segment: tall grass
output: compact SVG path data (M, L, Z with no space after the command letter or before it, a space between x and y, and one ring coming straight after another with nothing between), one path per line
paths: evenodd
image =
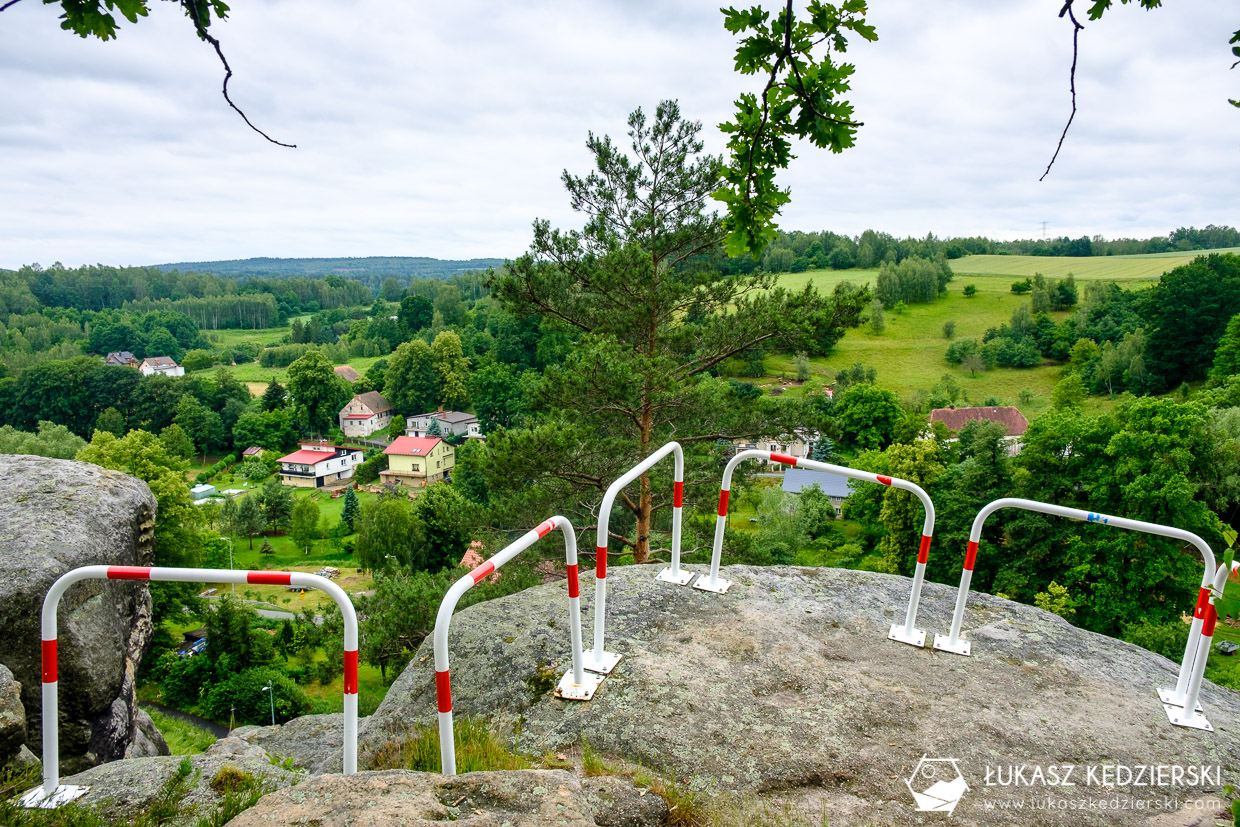
M190 755L204 753L217 739L213 734L190 723L164 714L156 709L143 707L163 736L172 755Z
M503 742L484 720L468 716L456 716L454 720L454 738L458 773L480 771L525 769L533 766L532 762ZM405 769L436 773L441 772L440 743L437 724L417 724L406 731L405 736L387 741L362 761L368 769Z

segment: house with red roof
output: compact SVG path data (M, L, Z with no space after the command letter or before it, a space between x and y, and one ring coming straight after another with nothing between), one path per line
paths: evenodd
M416 437L402 436L395 439L384 451L389 460L389 468L379 473L382 482L414 487L422 487L448 478L454 465L454 449L449 443L437 437Z
M930 411L929 421L943 423L949 431L958 432L970 421L994 422L1004 427L1006 438L1017 438L1024 435L1028 428L1028 421L1020 411L1013 406L992 406L934 409Z
M390 426L393 414L393 407L378 391L372 391L354 396L339 412L339 422L342 433L348 437L365 437Z
M364 460L362 451L319 442L302 443L299 450L279 459L281 483L295 487L328 488L345 485L353 478L355 469Z

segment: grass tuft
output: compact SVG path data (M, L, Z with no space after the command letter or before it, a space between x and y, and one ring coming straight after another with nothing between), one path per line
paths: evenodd
M458 773L481 771L526 769L534 765L529 759L517 753L509 746L481 719L468 716L456 716L454 722L454 738ZM437 725L419 724L406 731L403 737L388 741L363 759L367 769L404 769L437 773L441 771L440 743Z

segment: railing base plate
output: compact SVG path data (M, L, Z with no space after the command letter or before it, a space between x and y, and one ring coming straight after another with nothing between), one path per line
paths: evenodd
M699 577L693 584L693 588L714 593L721 594L726 593L732 584L731 581L721 578L718 579L715 584L711 584L708 576L704 575Z
M575 684L571 668L560 681L555 691L555 696L566 700L587 701L591 700L596 690L603 680L602 676L589 672L585 672L583 684Z
M934 649L964 656L971 656L971 642L963 639L958 640L954 646L949 646L949 636L936 634L933 646Z
M688 585L694 576L694 573L685 569L681 568L677 577L672 576L670 567L662 570L656 577L656 579L665 582L681 585Z
M596 661L593 650L585 650L582 654L584 661L584 670L603 675L609 674L615 667L621 659L622 655L611 653L604 651L600 659Z
M893 624L890 628L888 639L921 648L925 646L926 631L914 628L911 635L905 635L905 628L903 624Z
M1164 705L1164 709L1171 723L1178 726L1198 729L1212 732L1214 729L1203 714L1195 711L1187 715L1181 706Z
M1158 690L1159 697L1164 705L1170 707L1183 708L1183 699L1176 700L1175 690L1173 689L1162 689ZM1203 712L1204 709L1199 700L1196 704L1196 712Z
M90 786L66 785L59 785L51 795L45 795L42 787L36 787L22 796L19 802L23 807L31 809L53 809L72 801L80 797L89 791Z

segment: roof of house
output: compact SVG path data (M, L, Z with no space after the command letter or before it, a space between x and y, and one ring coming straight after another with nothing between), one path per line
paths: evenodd
M959 432L969 421L992 421L1005 426L1007 436L1021 436L1028 430L1028 421L1018 409L1012 406L1000 406L998 407L979 407L935 409L928 414L930 421L942 422L949 430Z
M261 456L264 452L264 448L257 446L252 446L247 448L242 452L244 457Z
M338 446L324 444L310 446L304 443L301 449L288 455L282 457L277 461L282 463L314 465L320 462L355 453L355 449L351 449Z
M160 356L158 357L149 357L144 360L143 364L153 367L177 367L177 362L170 357L164 356Z
M474 541L463 556L460 562L460 566L473 570L485 562L485 557L484 559L480 552L484 547L480 542ZM489 581L493 581L499 579L499 572L496 570L484 578Z
M847 498L853 491L848 479L839 475L815 470L796 468L790 468L785 471L783 481L782 490L789 493L800 493L816 483L825 495L835 498Z
M111 352L107 354L105 361L117 361L128 364L128 363L137 361L136 357L130 351L121 351L117 352Z
M452 423L459 423L473 421L477 419L476 415L455 411L436 411L422 414L414 418L419 419L429 417Z
M442 439L436 437L419 437L399 436L383 452L387 455L418 456L427 456Z
M353 399L360 401L368 408L375 413L381 413L385 411L392 410L392 405L377 391L372 391L357 395Z
M362 377L354 368L348 365L342 365L333 367L334 373L349 382L355 382Z

